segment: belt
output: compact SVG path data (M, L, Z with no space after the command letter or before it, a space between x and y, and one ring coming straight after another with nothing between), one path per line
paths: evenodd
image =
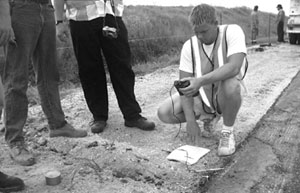
M11 2L33 2L39 4L49 4L51 0L11 0Z

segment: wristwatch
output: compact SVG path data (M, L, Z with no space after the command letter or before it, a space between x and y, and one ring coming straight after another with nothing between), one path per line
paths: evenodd
M56 26L57 25L61 23L63 23L63 20L57 20L56 22Z

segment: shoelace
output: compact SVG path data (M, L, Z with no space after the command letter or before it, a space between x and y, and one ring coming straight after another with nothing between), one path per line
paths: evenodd
M18 142L15 144L15 147L18 151L19 156L21 154L22 154L23 151L27 153L28 151L29 153L29 151L24 143Z
M222 132L222 136L220 141L220 145L223 147L226 146L224 147L229 147L229 142L230 134L232 133L228 132Z

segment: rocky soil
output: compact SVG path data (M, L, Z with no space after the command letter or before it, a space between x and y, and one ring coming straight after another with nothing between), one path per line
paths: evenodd
M156 130L148 132L125 127L123 119L117 104L113 89L109 85L110 107L110 115L107 129L102 133L98 135L93 134L89 131L89 135L82 139L71 139L63 138L49 139L48 134L47 123L39 105L30 106L28 119L24 133L30 148L37 156L37 163L29 167L24 167L17 165L9 158L8 149L2 136L0 140L0 153L1 170L7 173L21 177L26 182L26 189L22 192L35 193L66 193L70 192L79 193L152 193L205 192L209 187L211 180L226 171L227 164L235 161L233 156L221 158L216 155L218 141L216 137L202 140L201 147L209 148L211 151L195 165L189 166L181 163L168 161L166 157L171 151L180 146L185 144L185 125L169 125L161 123L156 116L157 108L161 102L176 91L172 87L173 81L178 78L178 66L174 65L137 78L135 88L136 96L143 110L143 115L156 122ZM235 125L235 131L238 148L242 148L241 144L251 133L253 129L260 119L266 112L300 69L299 61L300 55L299 47L283 44L279 44L259 50L251 49L248 56L249 68L245 80L248 91L243 93L244 97L243 105ZM89 130L90 114L86 105L81 88L72 88L62 100L62 105L68 121L77 128ZM46 186L44 174L51 169L59 170L62 175L62 182L56 186ZM218 134L222 119L217 126L215 133ZM217 172L208 170L217 168L225 168Z

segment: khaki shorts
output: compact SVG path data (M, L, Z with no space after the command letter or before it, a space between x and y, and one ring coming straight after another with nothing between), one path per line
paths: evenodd
M198 119L199 116L199 120L204 121L202 120L213 119L217 116L221 116L221 113L220 113L216 110L213 110L204 103L200 95L196 96L198 97L194 97L194 111L195 115ZM218 102L217 101L217 93L216 93L213 98L214 98L213 104L214 102L214 107L217 109Z

